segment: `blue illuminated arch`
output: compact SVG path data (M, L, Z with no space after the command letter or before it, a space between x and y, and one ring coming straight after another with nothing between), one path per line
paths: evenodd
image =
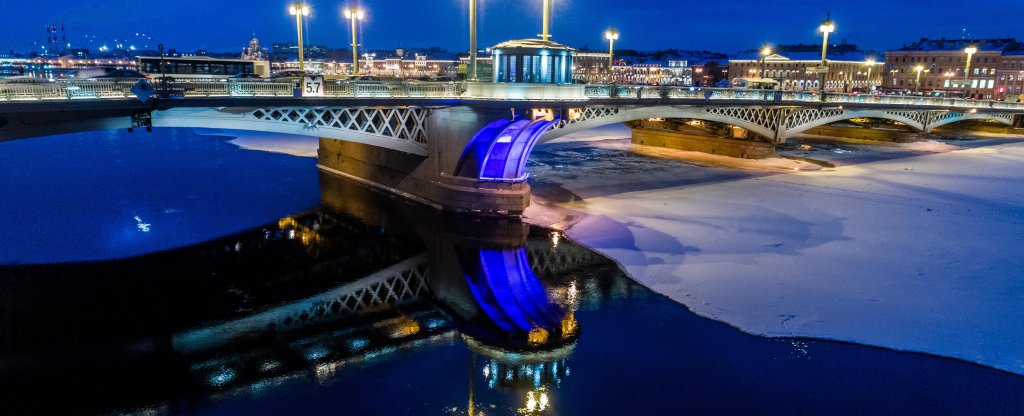
M543 133L558 121L518 119L513 121L501 120L492 123L476 134L463 153L455 172L458 176L489 180L518 181L525 180L525 167L528 156Z

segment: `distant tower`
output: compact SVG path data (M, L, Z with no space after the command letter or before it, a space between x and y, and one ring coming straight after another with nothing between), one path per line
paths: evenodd
M260 43L254 32L252 39L250 40L248 48L244 48L240 59L247 60L266 60L268 56L267 49L261 47Z

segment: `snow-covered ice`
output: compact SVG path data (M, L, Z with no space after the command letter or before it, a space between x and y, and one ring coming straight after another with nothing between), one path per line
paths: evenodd
M617 192L588 197L584 191L603 181L601 172L612 165L583 166L574 177L543 178L581 197L573 202L536 204L525 213L529 222L567 228L566 235L617 260L636 280L701 314L759 335L831 339L960 358L1024 375L1024 143L1008 142L984 147L879 161L805 173L750 175L712 183L690 183L653 190L642 177L649 172L633 172L639 191L630 192L620 173L616 173ZM947 151L947 146L931 143L908 150Z
M196 129L197 134L235 137L227 142L244 149L286 154L302 157L316 157L320 139L314 137L250 131L241 131L235 130L225 131L210 129Z

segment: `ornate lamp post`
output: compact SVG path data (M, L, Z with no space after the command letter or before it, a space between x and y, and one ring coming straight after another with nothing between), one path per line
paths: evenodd
M825 87L827 71L826 72L827 64L827 51L829 35L834 32L836 28L835 24L831 21L829 13L824 22L820 25L819 30L823 34L822 57L822 61L820 70L820 87L821 101L826 101L825 94Z
M305 71L304 60L304 48L302 30L303 22L303 18L310 14L310 10L308 5L304 3L294 3L289 9L289 14L296 17L297 34L298 38L298 57L300 70Z
M361 9L354 7L344 9L343 13L345 18L351 21L352 41L353 68L352 75L356 75L360 73L358 51L358 42L357 38L358 30L357 23L365 18L365 12Z

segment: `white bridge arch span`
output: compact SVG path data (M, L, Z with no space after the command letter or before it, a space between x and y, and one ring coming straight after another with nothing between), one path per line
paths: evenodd
M328 138L365 144L422 156L427 156L427 144L426 121L432 109L420 107L300 107L240 108L177 108L152 112L153 127L177 128L206 128L256 131Z
M844 108L755 107L681 106L593 106L567 110L567 115L540 138L542 143L573 133L611 124L653 118L670 118L693 119L723 123L744 128L778 143L784 143L788 138L814 128L841 121L859 118L883 119L898 122L917 132L929 132L936 127L965 120L990 120L1013 126L1014 114L973 112L969 113L920 110Z

